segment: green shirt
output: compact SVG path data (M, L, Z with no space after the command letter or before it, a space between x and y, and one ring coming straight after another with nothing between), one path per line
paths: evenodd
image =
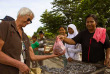
M39 47L39 43L36 41L35 43L31 44L32 49L33 47L34 52L35 55L38 55L38 51L36 50L34 50L35 48Z

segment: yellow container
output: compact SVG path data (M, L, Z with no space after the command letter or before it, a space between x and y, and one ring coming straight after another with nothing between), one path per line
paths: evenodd
M28 74L41 74L41 70L43 69L40 68L31 68L31 72Z

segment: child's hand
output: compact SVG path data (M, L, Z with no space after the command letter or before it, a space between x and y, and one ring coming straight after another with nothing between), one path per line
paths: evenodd
M73 59L69 57L68 59L68 63L69 62L73 61Z
M63 41L65 37L66 36L60 35L56 36Z
M51 52L53 51L53 47L48 51Z
M36 50L38 50L38 48L33 49Z

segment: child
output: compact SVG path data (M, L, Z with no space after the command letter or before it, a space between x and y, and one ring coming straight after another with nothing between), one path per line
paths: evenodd
M59 27L59 34L64 36L67 37L66 31L67 33L66 26L62 25ZM62 55L64 66L65 68L67 64L67 61L65 55ZM65 45L64 41L63 44Z
M31 45L33 49L35 55L38 55L38 51L39 43L37 41L37 36L33 35L32 38L32 44ZM32 65L33 69L35 67L37 67L37 61L32 61Z

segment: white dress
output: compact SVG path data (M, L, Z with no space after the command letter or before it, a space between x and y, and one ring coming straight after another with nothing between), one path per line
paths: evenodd
M81 51L81 44L73 45L65 44L66 50L66 51L65 55L68 60L69 57L75 60L80 60L81 61L80 53Z

